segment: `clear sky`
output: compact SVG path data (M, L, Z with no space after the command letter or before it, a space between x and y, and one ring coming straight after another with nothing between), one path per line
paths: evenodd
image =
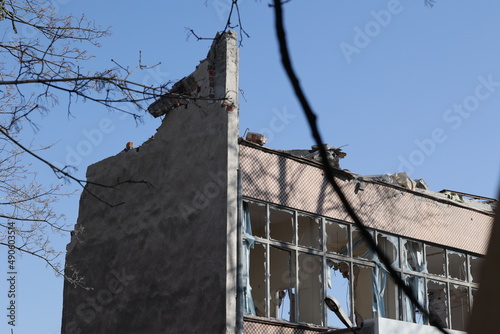
M341 167L356 173L368 175L406 171L414 178L423 178L432 190L449 189L496 198L499 182L500 96L500 2L492 0L474 1L437 0L434 8L427 8L422 0L332 1L307 1L293 0L284 6L287 31L294 64L303 86L317 114L324 141L333 146L343 146L348 155L341 162ZM217 31L224 28L231 0L147 1L54 0L61 15L84 13L102 26L111 26L113 35L101 41L103 47L89 51L96 56L87 66L87 70L100 70L114 66L110 59L132 68L137 64L141 50L143 64L152 65L161 62L156 68L135 73L135 80L149 85L178 80L192 72L199 61L205 58L210 42L188 37L186 27L205 37L213 37ZM275 35L273 13L268 1L242 0L240 5L243 27L250 36L244 38L240 53L240 123L241 135L248 127L251 131L265 133L269 139L267 146L278 149L309 148L313 143L308 126L281 67ZM39 145L56 143L44 156L52 162L77 166L76 176L84 178L87 166L122 150L129 140L139 145L153 134L160 121L145 114L145 124L136 125L133 120L89 102L74 105L73 116L68 116L65 98L61 96L60 104L52 107L50 115L36 120L42 126L36 134L27 127L22 137L23 143L33 140ZM60 333L63 282L39 261L24 256L19 271L18 325L13 333ZM76 222L80 189L69 183L67 190L77 189L77 194L59 203L58 210L65 214L69 223ZM35 163L41 178L48 183L60 182L46 167ZM69 237L53 237L55 247L63 251ZM0 333L8 333L4 315L0 325ZM0 305L7 305L6 293L0 291Z

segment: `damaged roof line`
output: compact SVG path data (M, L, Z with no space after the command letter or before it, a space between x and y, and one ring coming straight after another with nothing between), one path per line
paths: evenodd
M338 168L331 168L334 172L335 176L357 182L363 182L377 184L392 188L418 196L433 200L437 202L463 208L492 216L494 215L494 210L497 201L494 199L490 199L492 203L485 203L469 200L466 202L461 202L451 199L444 194L439 192L436 192L422 188L410 189L399 184L391 183L375 179L375 175L365 176L353 173L347 170L343 170ZM254 148L266 152L282 156L295 161L313 166L322 169L323 167L322 163L306 158L298 156L282 151L264 147L248 141L240 137L239 140L239 144ZM489 198L466 194L466 196L475 197L479 199L487 199Z

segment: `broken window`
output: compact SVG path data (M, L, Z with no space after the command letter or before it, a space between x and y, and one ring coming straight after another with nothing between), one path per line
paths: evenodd
M448 309L447 292L446 283L432 280L428 280L427 285L428 306L428 310L431 317L429 321L431 325L438 324L444 328L448 328Z
M266 205L258 203L250 202L244 202L247 206L246 210L248 210L252 224L252 234L259 237L266 238Z
M327 291L326 295L335 297L339 301L340 305L346 314L352 319L350 306L351 296L349 281L350 275L350 266L349 262L327 259ZM331 327L337 327L341 328L345 326L340 320L335 313L328 309L327 310L327 325Z
M377 244L380 250L386 255L393 266L398 267L399 265L399 258L398 251L399 253L398 241L398 237L392 236L378 232L377 235Z
M397 287L386 270L382 265L378 264L373 269L373 276L372 283L374 294L374 302L373 309L378 317L382 317L394 319L397 319L397 311L398 307L397 294Z
M242 255L243 263L241 263L242 271L242 283L243 295L245 310L245 314L256 315L255 308L253 303L251 287L249 274L250 272L250 252L252 248L254 248L255 243L255 239L253 235L252 230L251 218L248 203L243 203L243 209L242 230L243 234L242 237L243 244L242 251Z
M369 260L372 258L372 253L365 241L360 231L360 230L355 227L352 227L351 232L352 230L352 253L354 257L363 258Z
M426 262L424 258L424 253L423 244L420 242L404 239L402 239L403 257L403 269L426 274L427 270ZM414 295L421 305L426 305L425 298L425 278L412 275L405 275L405 282L411 289ZM426 320L416 306L415 306L405 294L403 303L404 310L403 319L409 322L412 322L420 324L425 324Z
M325 223L325 228L326 248L328 252L336 253L343 255L348 255L348 226L344 224L337 223L332 221L326 220Z
M321 257L303 253L299 253L298 259L299 267L298 277L299 279L298 287L299 309L299 322L311 323L315 324L322 325L323 301L322 292L323 288L322 273L322 261Z
M269 209L270 222L269 223L270 234L271 238L279 241L283 241L288 243L292 243L294 239L293 217L293 213L289 211L281 210L271 207Z
M451 251L448 251L448 269L449 277L455 279L465 281L467 278L466 262L466 258L465 254Z
M438 246L370 230L377 244L388 257L393 266L401 275L419 301L432 316L427 320L421 313L397 287L377 258L368 248L359 230L351 225L326 219L312 214L252 201L243 203L242 228L242 290L245 307L245 314L340 328L346 327L324 304L324 297L329 295L336 298L343 310L355 324L360 325L362 321L376 316L402 320L422 324L438 323L447 328L464 330L474 300L477 296L478 279L483 259L477 256L449 250Z
M469 316L470 311L469 307L468 296L468 288L460 285L450 284L450 298L451 320L451 328L453 329L465 331L466 329L466 322Z
M423 277L408 275L405 278L405 282L411 289L414 295L417 299L421 305L426 305L425 296L425 280ZM426 320L420 310L409 300L408 296L404 295L404 320L410 322L421 324L425 324Z
M270 317L293 322L296 322L295 313L295 273L295 262L291 252L270 246L270 251Z
M434 275L445 276L445 251L443 248L427 245L425 246L426 254L427 268L429 273Z
M321 248L321 240L320 219L305 215L301 214L298 214L298 242L300 246L311 247L320 250Z
M266 254L264 245L256 242L253 249L250 250L250 275L249 273L250 281L252 298L254 306L255 311L255 315L265 317L267 316L267 309L266 286Z
M469 258L470 264L470 272L471 276L470 280L475 283L479 283L479 279L482 266L484 262L484 260L485 259L474 256L470 256Z
M374 268L373 287L375 294L375 303L374 308L379 317L384 317L393 319L397 319L398 314L397 311L398 307L397 292L396 286L384 266L376 258L376 267ZM390 236L382 233L377 233L377 242L378 246L384 253L387 256L393 267L399 267L399 255L398 238L394 236Z
M403 265L404 269L418 272L423 273L427 272L426 263L424 260L423 245L421 242L414 241L403 239L402 244L403 242Z
M373 318L373 289L372 278L373 276L371 267L362 266L357 264L353 266L354 279L353 282L354 308L355 323L359 326L364 320Z

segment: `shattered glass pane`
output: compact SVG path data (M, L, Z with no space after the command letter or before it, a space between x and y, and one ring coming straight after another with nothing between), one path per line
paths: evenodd
M294 277L295 269L294 262L294 257L291 256L291 252L279 249L271 246L270 251L270 316L274 318L295 322L295 281Z
M414 295L422 305L426 305L425 298L425 281L423 277L413 276L409 275L405 277L405 282L412 290ZM404 320L410 322L421 324L426 324L425 317L418 309L410 300L405 294L404 297Z
M298 259L299 269L298 275L299 279L298 284L299 308L299 322L311 323L318 325L323 325L322 321L323 307L324 302L322 296L323 285L322 280L322 261L321 257L302 253L299 253Z
M252 234L259 237L266 238L266 206L263 204L251 202L247 202L252 226Z
M448 251L448 268L449 276L454 279L458 279L464 281L467 279L466 260L466 255L458 252Z
M253 248L250 249L250 283L252 290L252 295L256 313L257 317L258 316L266 317L266 273L265 269L266 265L265 249L264 245L260 244L256 242Z
M481 269L484 263L484 258L476 257L474 256L470 256L470 264L471 282L478 283L479 283L479 280Z
M453 329L465 331L466 330L466 326L469 316L468 291L467 287L458 285L451 284L450 287L451 321L451 328Z
M372 253L370 249L368 247L360 231L356 227L352 227L352 248L353 256L355 257L362 258L370 260L372 257Z
M444 249L434 246L426 245L426 254L427 268L429 273L441 276L445 276L445 253Z
M438 324L444 328L448 328L448 311L447 292L446 283L442 282L434 281L429 280L427 284L428 306L428 310L431 316L430 323L431 325Z
M332 221L326 220L325 223L325 229L326 247L328 252L336 253L343 255L348 255L348 226L346 225L337 223Z
M312 247L319 250L321 249L320 219L300 214L298 216L298 241L299 245L307 247Z
M331 296L335 298L339 301L341 307L347 316L352 319L350 308L350 304L351 296L349 284L349 272L350 267L348 262L334 260L332 259L327 259L327 296ZM330 327L344 328L345 326L339 319L336 314L327 308L327 325Z
M294 228L293 227L293 213L288 211L280 210L270 207L269 211L270 219L270 223L269 225L271 238L273 239L290 243L293 243Z
M403 239L403 263L404 269L410 270L418 272L423 273L427 272L427 270L423 256L423 244L420 242L408 240Z
M398 243L398 238L394 236L391 236L380 233L377 233L377 242L378 246L384 253L388 257L390 261L393 266L399 267Z
M360 326L364 320L373 318L373 295L372 272L373 268L357 265L353 266L354 279L353 283L354 299L354 311L355 321L358 326Z
M385 282L385 286L383 289L382 297L384 302L383 306L384 304L383 317L397 320L397 315L398 315L397 311L399 306L397 294L397 287L394 281L385 271L380 271L386 275Z

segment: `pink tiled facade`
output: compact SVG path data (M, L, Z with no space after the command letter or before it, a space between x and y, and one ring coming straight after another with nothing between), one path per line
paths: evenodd
M367 182L363 190L359 189L358 182L345 173L339 173L338 182L350 202L365 225L369 227L414 239L425 241L480 254L485 254L493 221L492 215L481 211L461 206L452 202L413 192L403 188L377 183ZM243 196L252 198L348 222L352 222L332 188L325 180L322 170L318 164L311 163L274 151L240 144L240 164L242 172L242 180Z

